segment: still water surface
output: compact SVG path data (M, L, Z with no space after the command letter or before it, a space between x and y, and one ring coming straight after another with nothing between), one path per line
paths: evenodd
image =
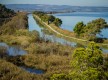
M105 20L108 24L108 12L75 12L71 13L65 13L59 14L61 13L57 14L55 14L53 15L59 18L63 21L63 24L61 26L62 29L64 29L68 30L73 31L74 28L77 23L82 21L86 24L91 21L96 19L101 18L105 19ZM108 29L102 29L104 30L100 30L102 31L101 34L102 35L97 35L98 37L107 38L108 38Z
M4 47L6 51L5 52L10 56L14 56L27 54L27 51L23 50L20 46L15 46L17 45L13 46L15 45L10 46L5 43L0 43L0 47Z
M100 13L91 12L93 13L89 12L90 13L86 12L74 12L76 13L72 13L58 14L54 14L55 16L61 19L62 19L63 23L61 27L62 28L68 30L73 31L73 29L76 23L80 21L83 21L85 24L90 21L94 19L100 18L104 18L108 23L108 14L107 12L103 13L98 12ZM40 27L36 22L33 17L32 14L29 14L28 17L29 31L37 30L42 38L44 35L44 39L49 40L53 42L64 44L69 45L75 47L77 47L78 44L74 42L70 42L64 39L56 37L57 36L45 34L43 31L44 28ZM6 51L9 56L14 56L27 54L27 51L24 50L18 46L10 46L5 43L0 43L0 47L5 47L7 51ZM43 70L28 68L24 66L22 67L21 68L31 73L38 74L43 74L44 72ZM108 39L108 29L103 29L102 31L102 35L104 35L100 37L107 37ZM102 48L102 49L104 53L108 53L108 49L106 49ZM99 34L98 36L100 36Z
M28 15L29 29L31 32L32 30L37 30L39 33L41 37L44 37L45 40L49 40L53 42L56 42L56 43L61 43L61 44L69 45L73 47L77 47L77 45L79 45L78 43L75 42L71 42L66 40L62 38L57 37L55 35L48 35L48 34L46 34L43 31L44 28L42 28L41 26L38 25L38 23L34 20L34 18L33 18L32 14L30 14ZM102 49L104 53L108 53L108 49L104 49L103 47ZM59 14L56 14L56 16L58 17L57 15L59 15ZM62 26L64 25L64 21L63 21L63 25ZM62 27L64 30L65 28ZM71 17L68 17L67 19ZM66 19L63 19L66 20ZM68 30L68 27L67 30ZM70 27L69 27L70 28ZM72 28L72 27L71 27ZM70 30L70 29L69 29Z

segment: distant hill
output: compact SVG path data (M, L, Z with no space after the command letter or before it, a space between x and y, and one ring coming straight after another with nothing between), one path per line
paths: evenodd
M14 16L15 14L14 10L9 9L5 7L5 5L0 4L0 18L8 18Z
M64 12L71 12L75 11L80 12L108 12L108 7L100 7L86 6L76 6L62 5L52 5L38 4L6 4L6 7L12 9L16 11L18 11L18 10L31 12L36 10L41 11L47 11L45 12L51 11Z

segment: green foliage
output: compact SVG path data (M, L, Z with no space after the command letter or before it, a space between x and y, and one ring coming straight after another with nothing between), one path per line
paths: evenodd
M5 5L0 4L0 26L1 26L5 23L6 23L10 20L11 20L12 17L15 16L16 13L12 10L11 9L7 9L5 6Z
M72 67L72 72L70 74L73 78L74 76L74 79L78 78L82 80L87 80L85 79L92 80L97 80L102 79L102 73L103 75L102 71L102 67L101 67L103 63L103 58L102 53L98 46L99 45L97 45L93 42L91 42L86 49L82 48L76 49L73 55L72 54L72 59L71 63Z
M76 49L72 55L71 66L72 66L71 71L70 73L66 75L62 74L54 74L52 77L51 75L51 80L107 80L107 72L104 73L104 70L102 66L103 66L103 61L104 63L103 59L102 52L99 47L98 45L93 42L92 42L86 47L88 48L80 48Z
M57 26L61 26L62 22L62 20L58 18L57 17L54 21L54 24Z
M74 31L78 36L82 36L86 38L87 39L92 40L90 41L95 41L96 39L96 34L99 34L101 31L101 29L106 28L108 27L108 25L106 21L104 19L100 18L95 20L94 20L86 24L86 25L82 22L78 22L75 27L74 30Z
M88 23L87 24L86 28L89 32L91 34L97 35L96 34L101 32L101 29L105 28L107 26L107 22L105 22L105 20L101 18L94 20Z
M62 22L62 20L53 16L54 15L48 15L44 12L36 11L32 13L35 14L40 18L41 18L41 20L48 23L49 24L53 23L54 24L57 26L61 26Z
M74 31L79 37L83 32L84 34L84 28L85 26L83 22L78 22L75 26Z
M49 18L50 23L54 22L55 18L54 16L50 15Z
M16 14L15 13L13 10L9 9L6 8L5 5L0 4L0 18L7 18L12 17Z
M67 76L68 75L66 75L62 73L60 74L55 74L49 79L52 80L69 80Z

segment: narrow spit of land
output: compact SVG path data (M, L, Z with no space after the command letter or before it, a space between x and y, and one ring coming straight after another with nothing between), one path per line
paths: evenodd
M87 40L86 40L73 37L65 35L59 32L54 29L49 25L41 20L37 15L32 15L35 17L40 21L47 27L51 29L51 30L57 34L62 36L68 38L81 41L86 42L91 42ZM101 43L101 45L99 42L99 45L108 46L108 44Z

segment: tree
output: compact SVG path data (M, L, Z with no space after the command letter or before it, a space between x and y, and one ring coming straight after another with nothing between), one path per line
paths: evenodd
M83 28L84 30L85 24L82 22L78 22L75 26L74 31L79 37L84 31Z
M58 18L57 17L54 21L54 24L57 26L61 26L62 22L62 20Z
M49 15L49 21L50 23L54 22L55 18L53 15Z
M66 75L64 74L56 74L56 75L54 74L51 78L51 80L107 80L105 77L103 68L102 67L103 63L103 59L102 52L99 47L98 45L93 42L92 42L86 47L88 48L80 48L76 49L72 55L72 58L71 63L72 69L70 73Z
M88 23L86 27L87 31L88 29L89 34L91 34L96 35L96 34L101 32L101 29L108 27L107 22L105 22L105 19L100 18L95 20L94 20Z
M96 39L96 34L100 34L101 30L104 28L108 28L108 24L107 23L104 19L100 18L99 19L93 20L92 21L87 23L86 25L82 22L78 22L75 26L74 31L77 35L78 37L82 36L91 41L95 41Z
M7 18L12 17L16 14L13 10L9 9L6 8L5 5L0 4L0 18Z
M102 67L101 67L103 63L103 59L102 52L99 47L98 45L97 45L93 42L91 42L86 49L82 48L79 48L75 50L72 56L71 67L72 65L72 70L70 74L69 74L73 79L74 77L74 80L78 79L83 80L97 80L102 79L103 72Z

